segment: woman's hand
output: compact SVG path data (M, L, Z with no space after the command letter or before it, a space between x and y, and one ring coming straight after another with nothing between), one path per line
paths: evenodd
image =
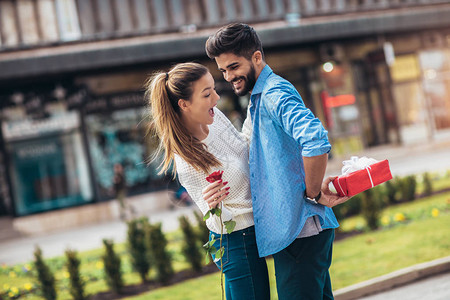
M225 187L228 182L223 182L221 179L210 184L202 190L203 199L207 202L210 208L215 208L220 202L224 200L229 193L229 187Z

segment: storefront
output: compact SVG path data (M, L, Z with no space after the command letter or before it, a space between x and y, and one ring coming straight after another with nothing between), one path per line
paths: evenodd
M149 122L148 109L144 103L142 92L127 92L98 96L94 95L84 86L50 84L43 91L22 93L12 92L3 96L5 107L1 109L2 119L1 127L2 138L0 159L4 162L0 171L1 214L11 214L20 216L107 200L115 198L113 187L114 164L120 164L124 167L128 196L167 188L172 182L172 177L158 174L157 169L160 161L149 161L157 146L158 140L148 132Z
M79 112L73 111L67 111L62 103L54 103L42 103L47 116L43 118L38 118L26 110L25 105L21 105L14 107L4 108L2 112L3 116L2 130L4 145L4 155L7 159L5 164L10 180L10 191L13 201L14 215L25 215L60 208L88 203L93 201L93 196L85 148L83 146Z

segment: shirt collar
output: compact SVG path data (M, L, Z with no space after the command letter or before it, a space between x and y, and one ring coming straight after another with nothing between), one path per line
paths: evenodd
M266 63L266 65L263 69L259 75L251 94L251 96L259 94L261 94L266 81L270 74L273 73L272 69Z

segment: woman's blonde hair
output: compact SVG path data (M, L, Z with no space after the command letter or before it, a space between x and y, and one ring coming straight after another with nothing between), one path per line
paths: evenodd
M179 99L191 100L193 92L193 84L209 72L205 66L197 63L183 63L175 65L169 72L163 72L157 73L150 77L145 84L146 91L145 95L149 102L153 119L152 124L150 128L154 128L160 139L158 150L154 156L155 159L164 149L164 158L160 166L160 174L167 171L173 162L173 173L176 174L176 167L174 161L174 154L178 155L198 171L203 171L208 174L211 168L217 166L221 165L217 158L207 150L206 145L196 138L192 136L181 121L181 112L178 103Z

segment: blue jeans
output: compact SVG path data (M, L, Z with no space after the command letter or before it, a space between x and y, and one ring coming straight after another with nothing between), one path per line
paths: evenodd
M273 255L274 260L278 295L279 300L303 299L320 300L333 300L332 287L329 273L332 257L332 246L334 238L334 229L326 229L317 235L304 238L298 238L285 249Z
M225 276L225 291L227 300L270 300L270 291L267 267L265 258L260 258L258 254L255 236L255 231L254 226L252 226L229 234L224 234L222 240L222 246L224 247L223 264L223 272ZM221 248L219 243L220 234L210 232L210 241L211 239L211 234L214 234L216 241L213 246L217 249ZM221 263L219 259L216 263L220 271Z

